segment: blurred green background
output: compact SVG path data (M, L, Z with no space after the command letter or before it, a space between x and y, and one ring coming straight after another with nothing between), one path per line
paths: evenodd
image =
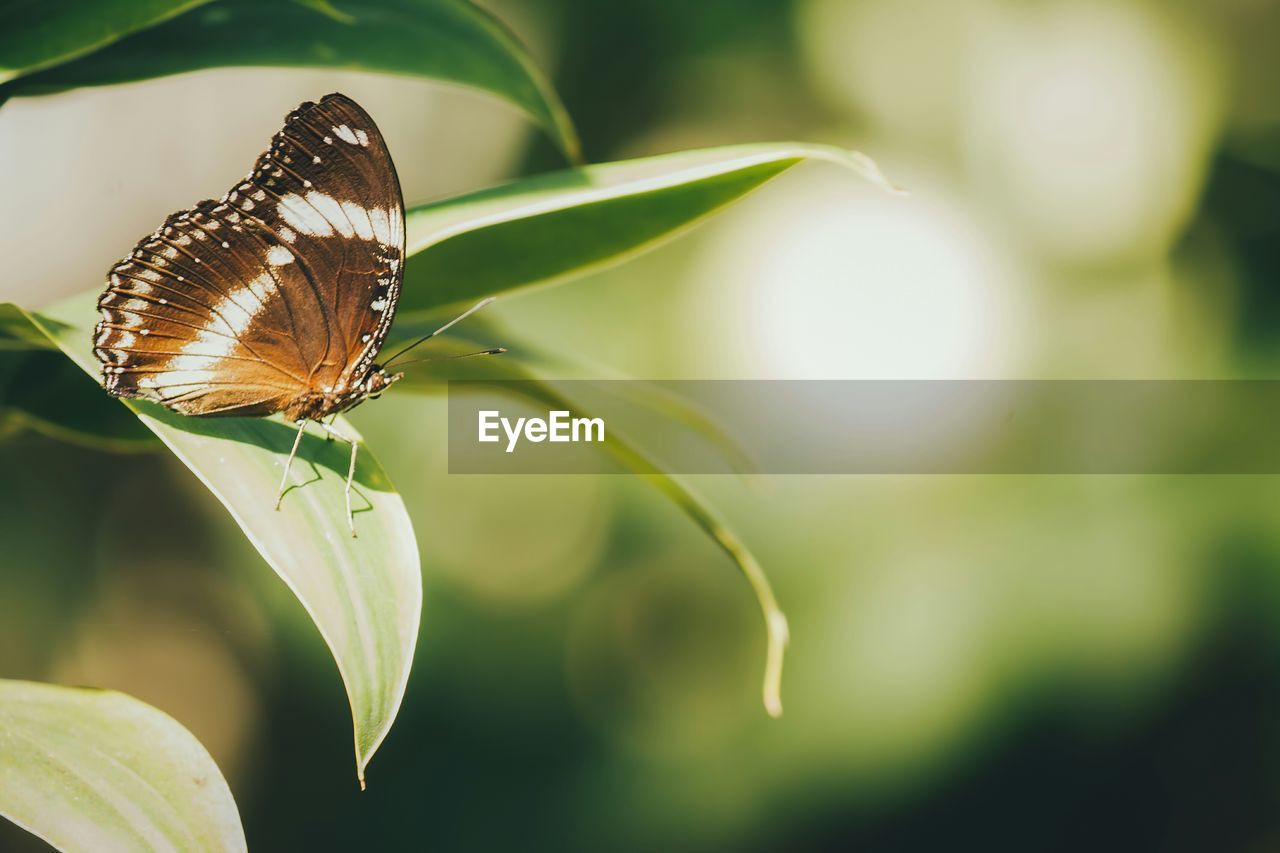
M425 607L416 663L401 715L358 794L352 774L349 711L330 656L304 612L192 476L166 455L103 455L18 432L0 446L0 676L121 688L175 716L207 746L228 777L253 849L622 850L1276 850L1280 841L1280 484L1267 477L803 477L699 480L769 569L793 627L783 720L768 720L756 696L764 642L750 593L712 544L644 484L624 477L448 477L442 400L390 395L353 416L406 498L423 548ZM1280 4L1259 0L998 2L994 0L511 0L491 4L551 71L593 162L730 142L794 138L856 147L874 156L910 198L887 197L830 165L802 166L682 239L624 265L492 308L522 342L647 378L1271 378L1280 365ZM486 98L425 83L335 72L231 69L8 103L0 113L1 296L35 306L86 288L164 214L229 187L296 103L338 88L365 104L386 134L411 203L562 165L551 146L520 115ZM3 824L0 850L42 848Z

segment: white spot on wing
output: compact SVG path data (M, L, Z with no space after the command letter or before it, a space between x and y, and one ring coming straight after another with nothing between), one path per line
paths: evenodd
M376 208L367 211L375 239L386 247L392 245L391 222L388 210Z
M332 127L333 132L341 139L346 142L354 145L359 144L356 134L345 124Z
M350 238L355 235L354 227L345 214L342 205L333 197L318 191L312 191L306 194L306 201L320 213L336 231L344 237Z
M282 197L277 206L281 219L298 232L309 236L330 236L334 233L332 225L324 215L299 195L291 193ZM309 195L322 195L317 192Z
M275 266L281 266L293 262L294 258L293 253L283 246L279 245L272 245L267 253L267 259L269 263Z
M198 364L202 369L189 369L185 367L178 369L168 369L161 373L144 375L137 383L139 388L155 388L163 386L165 395L173 395L202 388L217 377L212 368L213 362L206 360ZM175 367L180 363L186 363L186 357L178 356L172 359L170 366Z
M164 372L143 377L138 384L141 388L156 388L164 385L164 393L171 394L182 390L171 386L190 385L192 390L202 387L216 377L216 370L221 359L234 353L241 344L237 339L265 309L266 304L275 294L273 277L264 272L247 285L222 298L213 306L215 310L208 326L182 347L177 355L172 358ZM246 291L252 295L257 304L252 311L244 309Z
M328 194L313 189L304 196L290 194L283 196L278 204L278 212L282 220L302 234L325 237L336 233L346 238L357 237L364 240L374 240L394 248L393 226L389 211L382 209L367 209L354 202L340 202ZM294 242L294 233L287 228L280 228L280 237L288 242Z
M259 312L265 307L265 303L272 295L275 289L275 283L273 278L269 273L265 272L251 280L247 288L253 295L259 304ZM232 296L237 295L233 292Z
M373 240L374 232L368 211L357 203L346 201L341 204L342 210L354 229L356 235L365 240Z

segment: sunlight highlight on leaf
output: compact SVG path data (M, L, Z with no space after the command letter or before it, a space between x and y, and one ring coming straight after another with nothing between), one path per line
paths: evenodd
M204 747L181 724L154 708L119 692L0 680L0 814L62 851L145 850L242 851L247 849L237 810L227 783Z
M525 179L411 209L407 218L409 259L400 316L470 303L480 298L534 285L553 283L624 260L678 234L790 168L807 160L825 161L848 168L884 190L899 192L866 155L832 147L797 143L764 143L718 147L576 168Z

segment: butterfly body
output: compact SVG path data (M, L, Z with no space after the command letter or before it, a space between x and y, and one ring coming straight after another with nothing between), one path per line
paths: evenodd
M308 392L290 402L282 410L287 418L295 422L306 420L320 421L329 416L348 411L368 399L374 398L393 383L403 377L403 373L388 373L377 365L373 365L363 378L354 381L348 386L340 384L331 391Z
M280 413L300 426L295 453L305 424L343 412L374 396L401 377L375 364L394 317L402 282L405 251L404 206L398 179L384 140L370 116L351 99L335 93L295 109L246 177L217 201L209 200L172 215L111 270L98 306L101 318L94 332L94 353L102 363L103 386L112 396L148 399L188 416L267 416ZM355 464L355 441L347 497Z

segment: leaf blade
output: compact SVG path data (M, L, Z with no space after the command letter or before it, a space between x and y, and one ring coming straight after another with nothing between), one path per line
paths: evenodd
M679 234L792 167L807 160L822 160L845 166L885 189L897 191L865 155L832 147L799 143L759 143L697 150L577 168L526 179L411 209L407 217L409 258L399 311L403 316L462 305L480 298L540 284L548 284L623 260Z
M159 23L210 1L205 0L65 0L57 5L45 3L13 3L0 10L0 83L75 59L103 48L128 35Z
M111 691L70 688L29 682L0 680L0 814L63 851L161 848L224 851L245 851L245 839L231 791L211 757L189 732L167 715L131 697Z
M311 435L301 443L292 482L301 485L286 494L280 512L273 511L280 473L295 431L279 419L243 418L207 419L185 417L155 404L130 400L124 404L207 487L306 610L333 655L345 687L352 713L358 779L363 787L367 764L389 732L404 696L420 623L422 591L418 548L404 503L367 447L360 452L355 481L368 506L365 512L357 505L357 526L366 536L352 539L347 530L343 485L347 468L347 451ZM27 317L84 371L95 375L99 366L90 349L90 322L96 315L92 294L86 294ZM312 480L300 480L298 469L309 464ZM359 437L352 426L340 420L344 434Z
M78 87L123 83L197 70L229 66L338 68L434 79L483 91L511 103L538 121L572 162L580 158L578 138L563 104L523 46L497 19L466 0L347 0L322 4L327 11L317 10L316 4L279 0L223 0L206 8L196 9L76 59L12 81L12 95L40 95Z
M159 447L159 442L125 409L102 395L101 390L73 363L60 352L50 349L7 350L0 346L0 427L0 433L28 429L56 439L98 450L127 453L152 451Z

